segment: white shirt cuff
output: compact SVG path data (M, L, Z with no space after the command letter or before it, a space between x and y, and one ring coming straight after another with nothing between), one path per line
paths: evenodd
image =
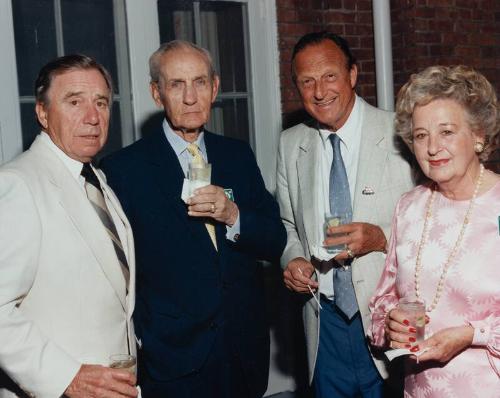
M482 321L471 321L470 324L474 329L474 334L473 338L472 345L477 346L487 346L490 336L491 329L489 325Z
M233 242L236 242L239 237L240 233L240 215L238 211L238 215L236 220L232 227L227 225L226 226L226 239L227 239Z

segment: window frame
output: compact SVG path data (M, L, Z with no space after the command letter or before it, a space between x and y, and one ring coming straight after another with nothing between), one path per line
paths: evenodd
M281 128L281 105L277 22L275 0L228 0L247 4L250 64L251 104L253 119L250 123L253 129L252 145L268 189L274 191L278 141ZM158 111L149 93L149 83L148 58L159 46L159 33L158 16L156 0L125 0L125 25L119 25L120 32L125 32L128 39L128 65L130 72L131 111L133 120L133 130L124 125L122 139L124 146L141 137L141 128L145 121ZM1 1L0 6L0 50L4 57L0 77L0 163L6 162L22 152L22 140L14 38L14 33L11 1ZM122 54L121 50L117 47L117 58ZM120 18L115 17L115 25L118 19L123 20L123 12Z

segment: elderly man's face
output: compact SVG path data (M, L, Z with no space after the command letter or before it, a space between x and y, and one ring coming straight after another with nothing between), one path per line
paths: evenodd
M218 77L212 80L209 74L209 67L205 58L199 53L194 50L181 48L165 53L161 59L161 65L160 82L151 84L152 95L157 105L163 107L167 118L174 131L182 136L182 133L198 133L209 118L211 105L215 100L219 83Z
M331 131L335 131L344 125L353 107L355 95L354 90L357 77L357 69L355 65L348 71L346 57L337 45L328 39L317 44L313 44L306 47L297 54L294 60L294 67L297 85L304 107L309 114Z
M110 115L110 91L104 78L98 70L92 69L75 69L55 76L47 93L47 103L36 103L36 111L39 121L54 143L71 158L83 162L88 162L99 152L106 142Z

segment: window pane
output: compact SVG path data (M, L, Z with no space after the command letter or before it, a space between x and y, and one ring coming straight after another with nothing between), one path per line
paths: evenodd
M24 150L28 149L32 143L36 136L40 131L40 127L37 122L36 117L35 111L35 107L34 103L21 103L20 108L21 114L21 118L23 149Z
M211 118L207 126L207 129L213 132L229 137L237 138L244 141L249 142L248 108L248 101L244 98L237 99L230 99L218 100L214 105L212 111Z
M19 92L20 96L34 96L34 82L41 66L57 56L53 0L12 0L12 4L14 24L15 43Z
M220 74L221 82L220 92L246 92L246 88L245 47L243 15L243 4L233 2L221 1L215 1L211 2L200 2L201 34L202 46L209 49L217 61L217 68Z
M160 33L160 42L162 43L177 39L181 39L194 42L195 38L193 18L193 1L189 0L158 0L158 10Z
M115 92L117 92L118 82L115 41L115 33L113 11L113 0L61 0L63 27L63 37L65 54L80 53L94 57L99 62L105 66L111 74L115 87Z

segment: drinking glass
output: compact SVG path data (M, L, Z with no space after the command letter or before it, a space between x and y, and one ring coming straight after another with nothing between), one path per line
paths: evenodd
M410 322L410 326L414 327L416 330L416 342L411 345L417 345L425 339L425 302L423 299L419 299L415 296L407 296L400 299L398 308L404 312L406 319Z
M122 369L127 371L135 375L137 371L136 357L132 355L126 354L114 354L109 357L109 367L116 369Z
M335 214L325 213L324 230L324 240L328 237L337 237L346 235L342 233L340 234L332 234L327 231L331 227L335 227L346 224L348 223L346 215L342 214ZM337 254L345 250L346 248L345 244L339 244L341 245L328 246L324 246L327 252L331 254Z
M192 196L195 190L202 187L209 185L211 181L211 164L207 163L189 163L188 175L190 191L190 196Z

